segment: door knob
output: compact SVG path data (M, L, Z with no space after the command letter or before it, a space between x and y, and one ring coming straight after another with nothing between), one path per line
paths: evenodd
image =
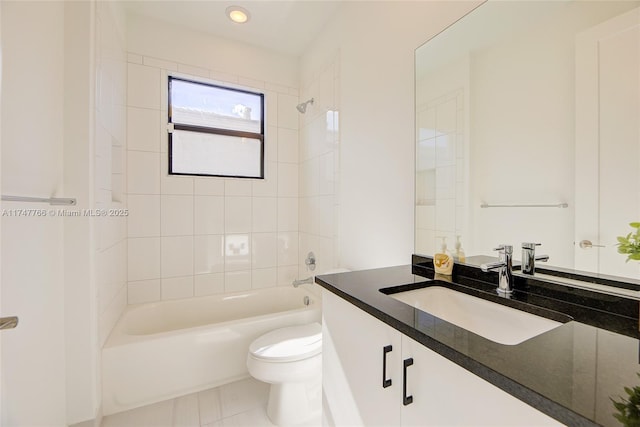
M597 245L593 244L590 240L585 240L587 239L580 241L579 244L580 248L585 249L589 249L593 247L600 247L604 248L606 246L602 245Z

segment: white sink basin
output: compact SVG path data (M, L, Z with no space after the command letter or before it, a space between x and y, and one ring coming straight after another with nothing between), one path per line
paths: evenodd
M446 288L437 286L423 288L389 295L391 297L490 340L501 344L510 345L517 344L562 325L562 323L478 298Z

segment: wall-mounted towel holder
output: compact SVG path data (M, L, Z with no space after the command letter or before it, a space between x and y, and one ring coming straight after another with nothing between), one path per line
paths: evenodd
M493 204L483 203L479 206L482 208L545 208L549 207L554 208L568 208L568 203L546 204Z
M60 205L73 206L77 204L76 198L44 198L32 197L20 196L2 195L1 198L2 201L27 202L46 203L53 205Z

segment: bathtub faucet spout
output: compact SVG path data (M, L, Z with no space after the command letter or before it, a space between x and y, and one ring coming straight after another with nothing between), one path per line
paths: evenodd
M308 278L300 280L294 280L292 283L294 287L297 287L303 284L310 284L314 283L314 279L313 276L308 277Z

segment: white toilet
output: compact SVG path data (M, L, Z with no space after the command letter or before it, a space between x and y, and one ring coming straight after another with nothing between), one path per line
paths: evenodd
M318 322L304 325L287 327L272 331L258 338L250 345L247 361L248 371L254 378L271 384L267 410L270 419L275 425L284 426L301 424L320 414L321 408L322 359L322 339L321 326Z

